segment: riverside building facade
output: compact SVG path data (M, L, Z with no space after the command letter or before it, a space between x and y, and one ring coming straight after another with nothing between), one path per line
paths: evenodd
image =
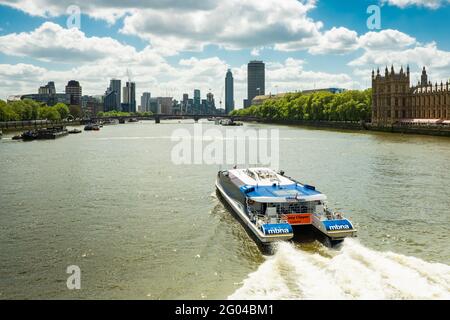
M450 94L448 81L432 84L428 77L425 66L422 71L421 79L416 86L410 86L410 70L408 65L406 72L401 68L397 74L392 66L390 72L386 66L384 76L381 75L378 68L376 75L372 70L372 123L381 126L391 125L399 123L408 123L413 124L418 123L431 124L450 123Z

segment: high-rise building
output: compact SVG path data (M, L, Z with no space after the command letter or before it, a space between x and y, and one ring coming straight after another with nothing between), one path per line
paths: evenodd
M116 93L116 97L115 110L116 110L120 111L121 105L121 80L113 79L112 80L111 78L110 83L109 91L115 91Z
M158 113L163 114L172 114L173 104L173 98L171 97L159 97L157 98L158 104Z
M41 86L38 91L38 94L43 94L52 95L56 94L56 92L55 85L53 81L49 82L48 83L48 84L44 86Z
M201 99L201 106L199 112L199 113L204 114L208 113L207 112L208 107L208 103L207 99Z
M149 111L155 114L162 113L159 111L161 111L158 99L156 98L150 98L149 104L150 106Z
M265 95L265 64L261 61L249 61L247 70L248 84L248 90L247 101L244 100L244 108L249 107L254 97L262 95Z
M105 112L114 111L120 111L121 109L122 108L117 109L117 92L115 91L108 91L105 93L104 102L104 110Z
M186 92L184 95L183 93L183 99L181 103L181 112L184 113L189 113L189 96Z
M72 105L76 105L81 106L82 88L79 83L78 81L72 80L70 81L69 81L65 89L65 93L69 95L70 95L70 104Z
M207 97L206 102L207 102L206 106L207 106L206 110L203 110L208 114L210 114L215 112L215 103L214 96L210 91L207 95Z
M104 105L102 100L103 96L85 96L87 95L81 97L82 107L83 113L88 116L96 116L99 112L104 111Z
M150 110L150 105L151 93L149 92L144 92L141 97L141 107L140 111L143 112L149 112Z
M234 110L234 81L232 73L230 69L228 69L225 80L225 113L228 114L232 111Z
M125 112L136 112L136 86L135 82L127 82L125 87L123 89L123 100L124 102L122 106L125 107Z
M200 91L199 89L195 89L194 92L194 113L199 113L201 108L201 96Z

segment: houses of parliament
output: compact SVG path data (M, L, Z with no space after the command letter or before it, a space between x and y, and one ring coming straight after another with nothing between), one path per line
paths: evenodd
M432 123L437 124L446 120L450 120L450 100L449 81L433 84L428 80L428 76L424 66L421 77L421 81L415 86L410 87L410 70L408 65L406 72L401 68L399 73L395 73L393 65L390 71L386 68L383 77L378 69L376 73L372 70L372 123L376 125L390 125L398 123Z

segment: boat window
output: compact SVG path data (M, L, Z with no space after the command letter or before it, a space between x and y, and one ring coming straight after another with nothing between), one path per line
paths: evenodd
M289 214L298 213L296 214L305 213L312 213L314 212L316 203L314 202L297 202L293 203L279 203L271 204L271 206L275 206L277 209L277 213L282 214Z

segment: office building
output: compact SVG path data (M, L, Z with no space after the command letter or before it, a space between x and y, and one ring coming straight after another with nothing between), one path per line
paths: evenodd
M201 96L200 91L199 89L195 89L194 92L194 101L193 112L196 113L200 113L201 105Z
M249 61L247 69L247 98L244 102L244 109L250 106L252 101L254 97L258 96L265 95L265 64L261 61Z
M44 94L51 95L56 94L56 92L55 85L53 81L49 82L48 83L48 84L44 86L41 86L38 91L38 94Z
M70 105L76 105L81 106L82 88L79 83L78 81L73 80L69 81L65 89L65 93L69 95L70 95Z
M225 80L225 113L228 114L232 111L234 110L234 81L232 73L230 69L228 69Z
M103 102L104 108L104 112L116 111L120 111L121 109L121 107L117 108L117 95L118 95L116 91L107 91L105 94L104 100Z
M150 110L150 105L151 93L149 92L144 92L141 97L140 112L149 112Z
M116 92L116 100L114 110L120 111L121 109L121 80L116 79L112 79L111 81L110 79L110 85L107 91L109 92L114 91Z
M126 82L126 86L123 89L123 98L122 111L126 112L130 112L132 113L136 112L136 86L135 82Z

